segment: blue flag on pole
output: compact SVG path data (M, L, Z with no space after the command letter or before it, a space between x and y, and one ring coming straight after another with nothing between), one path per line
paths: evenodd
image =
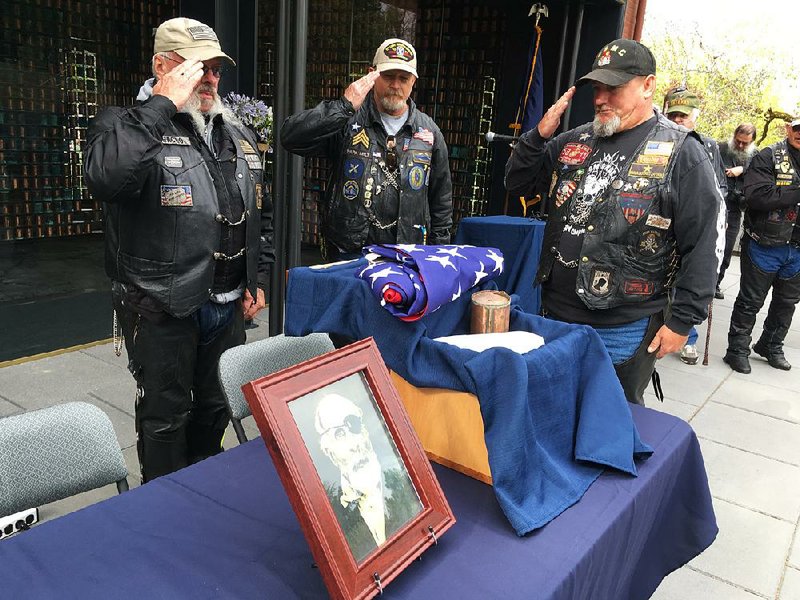
M520 101L519 118L517 122L521 124L520 135L535 127L541 119L543 114L543 68L540 44L541 29L538 25L535 29L528 55L528 67Z

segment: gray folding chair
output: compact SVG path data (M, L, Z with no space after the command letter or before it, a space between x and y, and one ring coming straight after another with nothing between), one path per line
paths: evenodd
M220 379L230 410L232 425L240 443L248 440L241 423L242 419L251 415L250 408L240 387L246 383L333 350L334 346L326 333L314 333L302 337L288 337L282 334L251 343L231 348L224 352L220 358L218 370Z
M102 410L86 402L71 402L0 419L0 517L6 516L113 483L120 493L128 489L126 464L110 420Z

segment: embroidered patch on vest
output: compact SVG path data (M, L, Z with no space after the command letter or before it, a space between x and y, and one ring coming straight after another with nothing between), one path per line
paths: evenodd
M352 157L347 158L343 166L343 174L346 179L359 179L362 177L364 170L364 162L358 158Z
M623 285L624 293L628 295L633 295L648 296L652 294L654 290L654 282L645 280L625 280Z
M592 281L590 285L590 289L594 295L601 296L605 296L609 294L611 290L611 272L607 270L602 270L596 268L592 270Z
M191 146L191 143L188 137L182 136L162 135L162 143L166 145L174 145Z
M431 160L431 154L426 152L412 152L412 162L420 164L430 164Z
M243 139L239 139L239 142L244 153L249 154L258 154L258 153L247 140Z
M425 173L422 167L418 165L415 165L409 170L408 175L408 181L411 188L416 191L422 188L424 184L425 178Z
M668 229L671 223L671 219L658 215L654 214L650 214L647 218L646 225L654 227L665 230Z
M674 146L674 142L670 141L648 141L643 151L643 154L652 155L661 155L669 157L672 153Z
M259 211L262 207L263 188L261 183L256 183L255 188L256 206Z
M584 162L591 152L592 148L585 144L571 142L564 146L558 158L558 161L567 165L579 165Z
M566 180L561 183L556 193L555 204L557 208L561 207L574 193L577 188L577 182L570 180Z
M630 166L628 173L629 177L638 177L645 178L664 179L666 174L667 164L652 164L639 162L640 159L645 157L639 156Z
M619 203L626 220L632 225L642 217L653 199L653 195L645 195L629 192L623 192L619 194Z
M347 180L344 184L342 189L343 195L346 199L350 200L354 200L358 195L359 191L359 187L357 182L353 180Z
M166 167L175 168L180 168L184 165L180 156L164 156L164 163Z
M648 230L643 233L639 239L638 248L639 253L643 255L650 256L654 255L661 247L662 243L662 235L660 231Z
M176 206L189 207L193 206L191 187L190 185L160 185L160 197L162 206Z
M260 159L258 155L249 154L245 154L244 156L248 166L252 170L258 170L262 169L262 164Z
M370 139L366 131L366 129L362 129L359 133L355 135L352 139L351 145L354 146L361 145L365 148L368 148L370 144Z

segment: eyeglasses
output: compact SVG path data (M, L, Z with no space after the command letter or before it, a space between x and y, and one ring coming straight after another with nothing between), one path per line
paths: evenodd
M393 171L398 169L398 160L396 146L396 142L394 136L388 136L387 141L387 149L386 160L388 169Z
M800 132L800 124L792 126L792 131L796 133L799 132Z
M215 78L220 78L224 72L224 68L220 65L215 66L211 67L204 64L203 69L204 76L210 72ZM170 56L161 53L161 57L174 62L177 64L181 64L185 61L175 59Z

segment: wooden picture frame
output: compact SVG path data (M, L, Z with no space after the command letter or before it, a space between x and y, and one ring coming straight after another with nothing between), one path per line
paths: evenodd
M416 435L373 339L368 338L247 384L242 388L332 599L363 600L382 593L383 588L455 523L455 518Z

